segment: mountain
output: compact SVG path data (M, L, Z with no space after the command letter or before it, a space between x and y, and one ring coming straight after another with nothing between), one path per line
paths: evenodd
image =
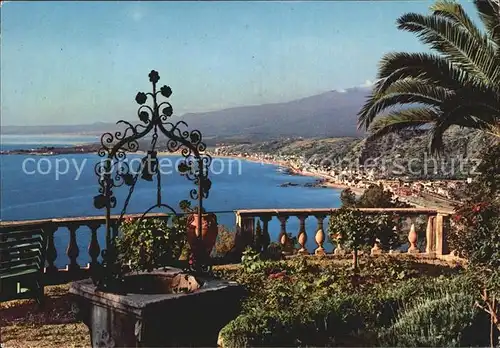
M199 129L206 138L248 138L258 140L285 137L327 137L350 136L360 136L364 134L356 130L356 115L370 89L362 87L356 87L341 91L332 91L288 102L238 107L209 112L184 114L180 119L188 123L190 129ZM118 129L114 123L100 123L85 125L29 126L3 126L1 132L3 134L97 134Z
M182 117L191 127L199 129L207 136L225 136L252 135L259 138L294 137L326 137L349 136L360 136L364 135L356 130L356 114L363 103L368 92L367 88L351 88L344 92L332 91L309 97L283 103L279 103L240 107L204 113L186 114Z

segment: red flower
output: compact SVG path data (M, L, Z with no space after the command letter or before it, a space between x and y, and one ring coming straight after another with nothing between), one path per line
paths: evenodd
M457 222L459 222L462 217L462 216L458 214L454 216L454 220Z
M481 205L479 204L475 204L477 205L474 205L472 209L474 213L475 212L479 212L481 209Z
M271 279L275 279L282 278L286 276L286 271L280 271L282 272L278 272L276 273L270 274L268 278Z

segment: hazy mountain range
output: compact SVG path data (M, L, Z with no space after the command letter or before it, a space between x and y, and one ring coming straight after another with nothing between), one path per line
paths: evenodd
M369 91L368 87L356 87L340 91L335 90L312 96L287 102L230 108L217 111L198 113L188 113L177 119L181 119L188 123L190 129L199 129L206 138L243 138L259 140L286 137L323 137L360 136L364 134L356 130L356 115ZM86 125L21 126L8 126L2 127L1 134L85 134L92 135L120 129L113 123L104 123L100 122Z

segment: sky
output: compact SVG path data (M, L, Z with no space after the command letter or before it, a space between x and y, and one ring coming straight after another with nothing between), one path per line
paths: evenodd
M385 53L396 51L416 52L426 50L414 35L397 30L396 19L405 12L427 13L432 2L426 1L338 1L271 2L192 2L72 1L8 2L1 5L1 125L32 125L85 124L97 122L113 122L119 119L135 119L137 106L135 96L138 91L150 91L149 72L153 69L160 72L160 85L169 84L174 92L171 98L175 115L221 109L230 107L288 101L333 90L371 84L376 77L378 62ZM465 9L476 20L472 3L463 2Z

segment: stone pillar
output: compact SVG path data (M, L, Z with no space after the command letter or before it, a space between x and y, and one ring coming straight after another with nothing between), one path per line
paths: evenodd
M435 220L435 224L434 228L435 232L435 249L436 255L445 255L449 253L448 247L446 241L446 237L449 226L449 215L447 214L438 213Z
M429 216L428 219L427 227L426 232L426 254L434 256L435 252L435 248L434 227L434 223L435 217L433 216Z
M239 253L243 252L247 246L250 246L253 240L254 236L254 232L255 218L252 216L242 216L238 213L236 216L236 227L235 246Z

